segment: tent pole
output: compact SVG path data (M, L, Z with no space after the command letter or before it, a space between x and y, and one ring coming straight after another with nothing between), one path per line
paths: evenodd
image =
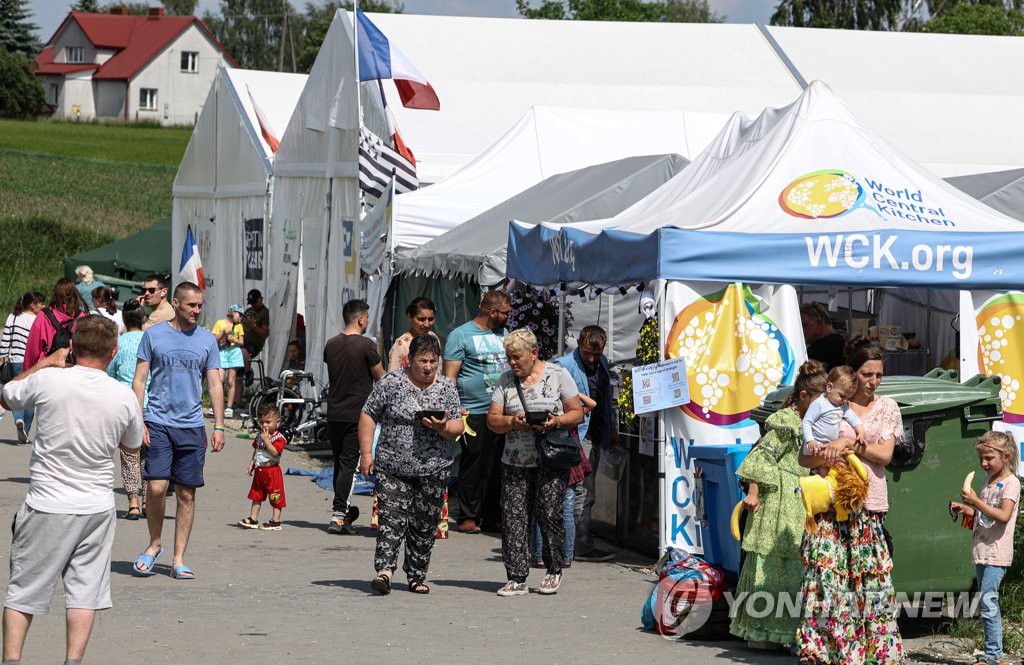
M853 287L848 287L848 310L847 333L848 339L852 337L852 332L853 328L852 324L853 316L853 299L854 291Z
M932 293L929 288L926 292L927 296L926 301L926 324L925 333L930 339L932 323ZM927 351L927 367L931 368L933 355L929 338L929 345ZM920 337L917 338L920 342Z
M614 303L612 295L604 295L607 300L608 322L607 338L609 343L607 345L605 354L610 364L614 361Z
M565 291L560 291L560 304L558 326L557 357L564 355L565 348L565 344L564 340L565 336L565 319L566 297Z

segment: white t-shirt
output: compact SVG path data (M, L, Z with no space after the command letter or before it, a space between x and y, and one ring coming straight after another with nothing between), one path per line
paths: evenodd
M140 448L143 436L142 419L137 400L132 390L107 375L104 371L78 366L67 368L48 368L37 371L26 379L7 383L3 389L4 398L13 409L20 410L34 406L37 426L30 463L30 482L26 502L31 508L44 513L89 515L113 509L114 453L120 443L128 448Z

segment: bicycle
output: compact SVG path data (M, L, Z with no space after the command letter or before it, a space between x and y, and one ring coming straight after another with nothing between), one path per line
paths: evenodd
M276 382L265 375L263 361L254 358L251 363L258 369L260 389L251 397L247 415L251 420L250 430L255 431L258 427L258 412L263 405L269 403L274 404L280 412L282 421L279 429L288 441L303 444L328 440L326 416L322 408L326 401L326 386L318 392L315 379L311 373L302 371L284 370ZM307 388L313 388L313 396L304 393Z

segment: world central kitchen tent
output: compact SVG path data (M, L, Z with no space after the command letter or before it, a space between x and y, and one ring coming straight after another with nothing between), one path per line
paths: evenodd
M908 159L862 123L825 85L814 81L797 101L787 107L768 109L755 119L735 115L717 138L691 165L648 197L614 218L575 225L509 225L507 276L538 285L658 285L662 357L685 359L689 401L660 412L663 469L661 543L702 551L695 516L688 448L691 444L753 443L758 433L749 413L774 386L791 382L805 353L794 284L885 287L918 287L1001 292L1024 287L1024 238L1019 223L977 202ZM1000 301L998 293L975 307L979 339L994 339L986 369L1016 386L1024 363L998 364L1011 336L1015 355L1024 347L1024 325L1016 325L1024 306ZM964 342L962 360L977 353ZM999 339L989 329L1000 324ZM986 307L999 314L984 318Z

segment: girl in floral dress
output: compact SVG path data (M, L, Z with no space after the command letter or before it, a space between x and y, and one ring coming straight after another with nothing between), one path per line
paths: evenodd
M741 546L746 555L741 571L736 592L737 599L755 597L767 593L776 598L800 587L803 577L803 564L801 553L805 513L800 495L796 493L799 477L808 474L798 463L802 443L801 422L809 404L825 391L826 366L812 359L801 366L786 407L767 419L764 435L742 463L737 474L748 487L743 506L749 511ZM800 617L776 612L765 613L738 600L729 631L755 649L794 645Z
M906 661L896 620L898 611L891 577L892 559L883 528L888 505L885 466L891 459L897 438L902 434L902 422L898 406L893 399L875 395L875 391L884 374L882 352L865 338L851 340L847 350L848 361L858 378L858 388L848 403L861 420L866 432L867 445L859 450L853 442L854 433L844 424L838 440L829 444L821 456L800 455L801 466L813 468L823 463L836 464L847 452L855 452L863 461L869 472L869 492L863 511L851 515L848 522L837 522L833 511L817 516L817 533L805 535L803 549L805 568L803 588L804 614L797 635L801 663L833 663L838 665L899 664Z

